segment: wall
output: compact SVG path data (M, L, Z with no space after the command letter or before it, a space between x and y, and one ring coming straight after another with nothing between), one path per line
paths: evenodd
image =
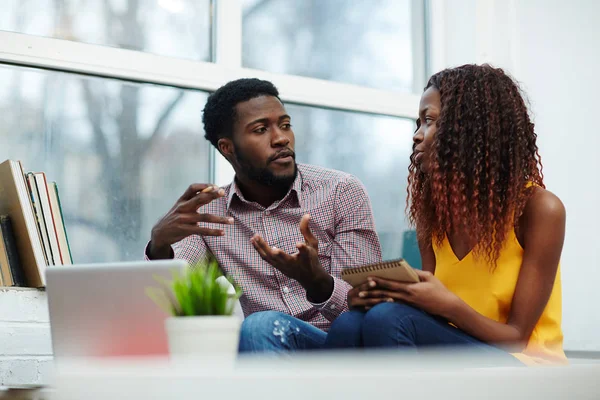
M593 0L562 1L552 0L529 0L517 2L517 27L520 40L516 51L518 76L524 83L531 99L549 188L561 197L567 209L567 236L563 254L564 328L568 348L580 350L600 350L600 293L597 289L600 282L600 249L597 230L599 222L600 186L599 162L600 136L597 131L600 84L597 73L600 68L600 27L592 16L600 16L600 2Z
M52 356L48 312L45 292L33 289L13 289L1 288L0 293L0 386L31 384L38 384L48 382L52 369Z
M562 0L431 0L434 7L433 39L446 44L443 48L434 47L433 70L469 62L490 62L509 71L520 82L530 101L542 156L547 186L562 199L567 209L567 232L562 260L563 298L563 323L566 350L600 350L600 312L596 309L600 302L600 291L595 290L600 282L600 248L596 231L599 223L600 185L598 153L600 141L595 122L599 105L600 80L596 76L596 71L600 70L600 26L590 17L600 15L600 2L593 0L566 1Z

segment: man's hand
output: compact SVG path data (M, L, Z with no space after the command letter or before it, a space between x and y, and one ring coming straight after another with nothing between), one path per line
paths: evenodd
M309 228L310 215L304 215L301 220L300 225L300 230L305 239L305 243L297 243L298 252L292 255L286 253L282 250L274 247L270 247L266 241L257 234L251 240L251 242L262 258L288 277L297 281L306 289L309 300L316 303L326 302L332 294L334 285L333 278L323 268L320 263L318 256L318 241Z
M224 195L224 191L213 185L203 184L192 184L178 200L168 213L153 227L151 235L151 240L149 248L149 255L151 259L171 258L171 245L189 236L194 234L206 236L224 236L224 231L220 229L213 229L197 226L200 222L220 224L232 224L234 219L207 214L201 214L197 212L198 208Z

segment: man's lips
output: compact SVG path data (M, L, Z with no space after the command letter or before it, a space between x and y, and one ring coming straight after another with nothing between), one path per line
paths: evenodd
M271 162L277 161L279 160L287 162L294 158L294 153L290 151L283 151L275 155L271 160Z

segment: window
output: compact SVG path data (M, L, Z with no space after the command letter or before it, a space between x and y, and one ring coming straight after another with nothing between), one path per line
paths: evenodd
M414 93L424 85L423 0L98 0L4 0L0 14L0 159L21 159L27 170L43 170L58 184L75 262L89 262L140 259L153 226L191 182L227 183L232 179L231 169L203 137L202 110L208 93L234 78L253 76L274 81L293 117L297 139L298 160L350 172L361 179L369 191L386 259L404 254L402 234L408 229L404 217L406 177L412 132L411 118L416 116L419 96Z
M381 241L384 259L391 259L403 256L403 237L409 229L405 216L405 208L409 158L412 151L412 132L414 128L414 122L406 119L313 108L304 106L286 105L286 109L292 117L292 123L296 139L297 162L308 163L344 171L357 176L366 187L370 197L374 213L377 230Z
M208 142L204 139L200 112L206 100L206 93L144 84L135 84L109 79L92 78L57 72L0 66L0 112L3 116L0 126L0 159L20 159L27 171L45 171L48 179L57 181L74 261L78 263L140 259L154 223L167 212L189 184L208 180Z
M243 12L243 66L274 72L330 80L382 89L409 92L413 92L413 47L412 26L411 9L413 2L409 0L338 0L245 0Z
M210 61L211 26L210 19L210 0L3 0L0 15L0 30L10 31L110 46L202 61Z

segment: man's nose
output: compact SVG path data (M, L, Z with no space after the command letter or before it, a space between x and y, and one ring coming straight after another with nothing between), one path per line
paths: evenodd
M287 134L282 130L278 127L275 127L272 132L273 132L272 139L272 143L273 147L285 147L289 144L290 140Z

